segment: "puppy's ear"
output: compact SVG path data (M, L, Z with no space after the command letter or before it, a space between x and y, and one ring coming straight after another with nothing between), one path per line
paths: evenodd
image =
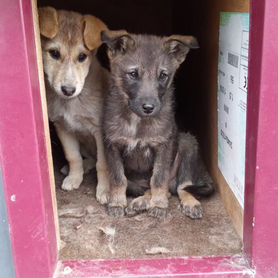
M185 59L190 49L195 49L200 47L196 38L192 36L173 35L171 36L166 38L164 44L165 49L167 53L168 54L175 58L180 65Z
M97 48L102 44L101 37L100 35L102 31L107 30L108 30L106 24L96 17L95 17L91 15L85 15L84 17L84 21L85 25L83 34L86 47L90 50L93 50Z
M103 43L105 43L108 47L108 52L109 58L111 58L120 53L120 54L124 54L129 50L134 49L135 45L135 42L133 38L129 35L127 31L123 30L118 30L120 31L106 31L101 33L101 38Z
M57 12L54 8L50 7L42 7L44 8L39 8L39 17L40 33L45 37L51 39L55 37L58 31L58 17Z

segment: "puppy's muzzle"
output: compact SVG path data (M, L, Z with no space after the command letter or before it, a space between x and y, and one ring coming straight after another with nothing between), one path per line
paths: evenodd
M161 106L158 98L148 97L140 97L142 98L138 98L129 100L129 108L140 117L152 117L156 115L160 110Z
M73 95L75 93L76 89L75 87L67 86L61 86L61 90L65 96L69 97Z

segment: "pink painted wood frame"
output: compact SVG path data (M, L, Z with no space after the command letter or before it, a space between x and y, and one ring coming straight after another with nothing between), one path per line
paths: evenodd
M245 259L241 256L234 256L232 257L191 257L177 258L155 259L138 259L134 260L130 259L126 260L103 260L81 261L69 261L60 263L57 270L57 278L67 278L112 277L177 277L199 277L203 278L210 277L228 278L243 277L254 277L254 271L248 267Z
M277 0L252 1L250 55L250 63L247 130L246 202L244 219L244 251L252 267L250 268L243 257L175 258L152 260L116 260L60 262L57 271L58 277L94 277L98 276L145 277L253 277L256 269L256 277L274 277L277 271L277 130ZM3 169L4 181L13 248L13 253L17 277L52 277L57 263L57 249L46 152L36 58L31 4L31 0L1 0L0 5L0 25L1 35L0 58L0 82L1 86L0 103L0 165Z
M21 0L0 0L0 31L1 35L0 52L0 82L1 86L0 99L0 166L3 171L4 187L6 198L16 276L21 277L52 277L56 267L57 259L57 248L50 185L42 111L35 45L31 1Z
M259 1L252 1L251 14L250 52L249 71L248 108L247 122L246 179L245 204L244 215L244 252L249 259L252 267L256 270L256 277L278 277L278 176L277 172L278 168L278 138L277 134L278 122L278 12L278 4L277 0L261 0Z

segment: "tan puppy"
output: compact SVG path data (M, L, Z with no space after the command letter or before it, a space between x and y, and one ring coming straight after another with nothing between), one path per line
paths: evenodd
M42 41L43 59L46 87L47 100L49 117L54 124L59 138L62 144L66 158L69 164L69 172L62 184L62 189L67 190L77 189L80 185L83 179L84 168L90 169L94 167L95 145L97 149L97 161L96 166L98 181L96 196L97 200L102 204L107 203L109 194L109 183L106 163L103 151L103 145L101 124L102 110L104 95L106 91L108 72L100 66L95 56L96 50L101 44L100 32L107 29L106 25L99 19L93 16L87 15L83 16L80 14L73 12L57 10L51 7L39 8L39 15L40 29ZM82 156L85 157L84 162Z

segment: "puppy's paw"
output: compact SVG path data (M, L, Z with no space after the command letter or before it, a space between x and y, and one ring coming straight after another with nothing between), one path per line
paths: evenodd
M118 217L123 217L125 215L125 211L123 207L117 206L108 206L108 214L109 216Z
M150 200L150 208L148 211L148 215L157 218L162 219L166 218L167 214L168 202L168 196L167 192L164 192L162 191L163 194L152 194L152 196Z
M136 211L129 207L126 207L125 209L125 213L128 217L132 217L140 213L138 212L140 211Z
M124 209L127 205L127 200L124 188L120 188L122 189L120 192L118 187L116 191L114 188L114 192L112 191L110 195L110 198L108 206L108 214L111 216L117 217L121 217L125 215Z
M139 197L138 197L133 200L132 201L129 206L130 207L134 210L137 211L142 211L147 210L150 206L150 197L148 196L141 196Z
M184 214L192 219L198 219L202 218L203 214L203 210L201 205L198 201L194 204L181 204L181 210Z
M107 189L107 186L103 186L102 184L98 183L96 190L96 198L99 203L103 204L107 204L109 200L110 193L109 190L109 186Z
M74 189L78 189L81 183L82 183L83 177L82 175L68 175L63 181L62 186L61 186L63 190L70 191Z
M145 211L149 208L150 204L150 197L146 196L141 196L137 198L133 200L132 200L128 207L125 210L125 211L128 216L132 216L144 211Z
M148 215L152 217L153 217L160 219L165 219L167 215L167 210L166 208L154 207L148 210Z

